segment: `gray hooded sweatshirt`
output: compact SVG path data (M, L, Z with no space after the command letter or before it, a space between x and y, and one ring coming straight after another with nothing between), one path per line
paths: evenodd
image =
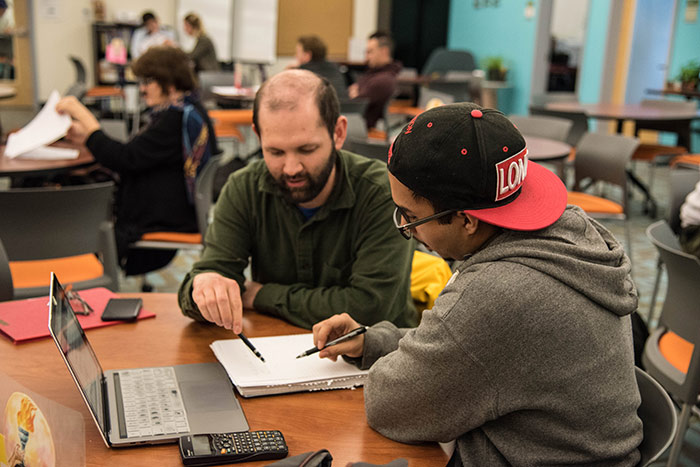
M642 438L642 424L636 412L640 402L634 371L632 335L629 315L637 308L637 293L629 274L631 265L621 246L603 226L592 220L581 209L569 206L556 224L536 232L503 231L460 265L432 308L423 313L420 325L414 329L399 329L385 321L367 330L361 367L371 369L364 389L367 419L371 427L391 439L409 443L456 440L457 455L463 465L489 466L585 464L631 466L639 461L638 447Z

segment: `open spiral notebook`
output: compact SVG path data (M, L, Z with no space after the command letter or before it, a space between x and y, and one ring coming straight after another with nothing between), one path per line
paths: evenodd
M367 371L360 370L355 366L340 359L336 362L313 355L298 359L297 355L314 346L311 333L305 334L256 338L249 339L265 359L263 364L240 339L220 340L213 342L210 346L219 361L227 372L232 382L243 397L250 397L297 392L338 389L347 389L362 386L367 376Z

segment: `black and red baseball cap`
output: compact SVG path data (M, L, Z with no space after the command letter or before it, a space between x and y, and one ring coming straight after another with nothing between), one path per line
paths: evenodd
M528 160L525 140L515 126L500 111L484 108L472 103L457 103L438 107L421 113L405 126L389 150L388 169L401 183L420 196L436 203L442 208L463 211L487 223L508 229L525 231L538 230L553 224L562 215L567 203L567 191L559 177L544 167Z

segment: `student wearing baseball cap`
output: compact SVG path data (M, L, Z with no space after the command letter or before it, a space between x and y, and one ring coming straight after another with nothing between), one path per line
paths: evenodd
M375 430L396 441L410 442L443 441L452 465L548 465L581 464L634 465L641 459L637 448L642 439L642 424L636 413L640 400L635 379L630 315L637 307L637 293L630 276L630 261L612 234L577 207L566 205L567 191L557 175L528 159L525 141L513 124L500 112L465 103L441 106L423 113L407 124L390 149L388 166L397 228L406 238L413 237L443 257L458 260L454 274L430 310L424 312L418 329L400 329L387 322L378 323L356 338L320 351L320 356L335 359L341 355L370 372L364 390L367 420ZM360 325L346 315L337 315L313 326L317 348Z

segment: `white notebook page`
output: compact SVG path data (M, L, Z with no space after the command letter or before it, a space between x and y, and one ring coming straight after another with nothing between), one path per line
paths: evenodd
M234 383L238 387L301 383L309 381L330 380L368 373L363 371L339 358L337 362L326 359L320 359L316 353L296 360L296 356L313 347L313 335L309 334L256 338L249 339L265 359L264 364L240 339L220 340L213 342L210 346Z

